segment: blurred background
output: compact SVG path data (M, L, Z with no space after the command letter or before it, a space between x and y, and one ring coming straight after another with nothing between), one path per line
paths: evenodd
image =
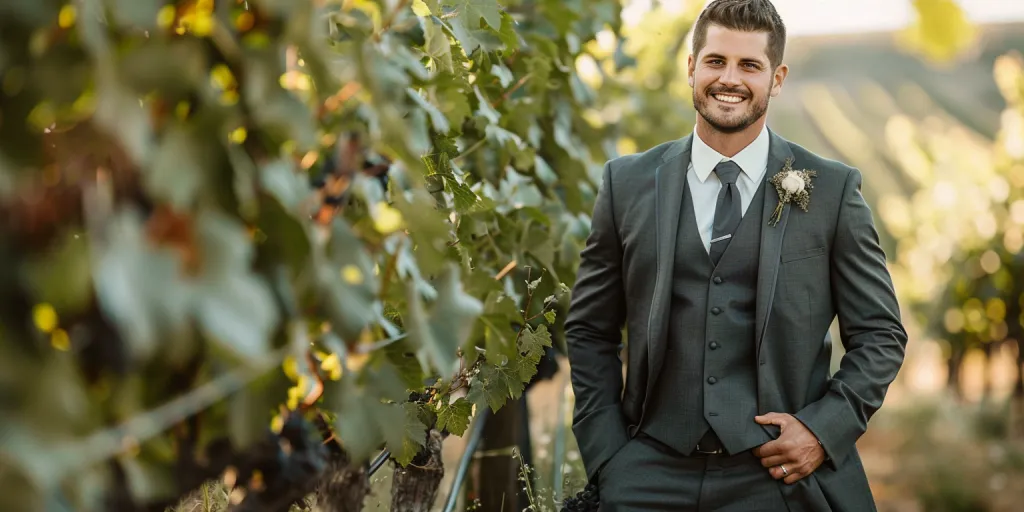
M1024 167L1020 163L1024 150L1024 1L1008 0L774 0L790 31L786 57L791 70L782 94L770 104L770 126L785 137L820 154L858 167L864 174L864 193L873 209L911 337L905 365L859 445L880 511L951 511L1020 510L1024 497L1024 382L1021 377L1024 324ZM691 93L685 79L690 27L705 2L678 0L625 0L621 40L608 30L576 64L582 78L599 93L598 106L585 114L594 127L619 124L618 154L632 153L687 134L692 128ZM566 362L559 356L557 372L531 386L521 405L529 413L529 452L537 483L559 496L572 493L583 487L582 465L571 432L572 393ZM509 406L499 412L505 429L487 436L521 436L525 423ZM465 448L461 438L447 441L444 450L453 467ZM477 457L509 457L510 451L479 452ZM377 485L387 486L388 475L380 475ZM835 365L843 355L837 346Z
M864 175L863 192L871 205L897 290L910 340L903 369L890 389L883 409L872 418L868 431L858 442L879 509L884 512L1024 511L1024 0L773 0L789 27L786 61L791 68L781 96L772 101L769 112L771 128L789 139L821 155L858 167ZM591 154L599 154L601 158L634 153L691 133L695 115L686 76L691 28L705 0L621 0L621 30L612 27L608 20L617 19L611 7L617 0L497 0L508 9L500 17L493 1L446 0L313 0L308 2L265 0L261 5L274 5L273 17L290 23L287 27L274 27L287 35L273 39L273 44L297 44L290 38L314 44L326 44L305 33L301 16L286 16L284 7L289 4L309 8L329 4L360 12L364 25L373 27L375 37L391 28L391 21L401 21L406 31L420 26L423 10L429 15L439 4L486 7L461 13L449 12L439 16L465 24L465 18L478 25L482 15L493 32L489 40L480 34L465 34L450 41L438 26L422 22L430 31L414 43L386 35L375 39L346 39L334 58L361 55L364 48L372 49L365 65L361 56L358 67L345 59L334 62L346 87L331 95L324 106L335 105L326 111L351 100L363 109L343 120L351 124L371 120L369 124L383 124L386 132L405 149L404 160L414 162L413 149L445 145L429 156L448 166L472 153L459 163L481 182L476 188L482 196L499 196L518 216L527 214L558 220L556 227L567 223L572 228L536 229L552 261L558 251L557 266L572 268L575 254L566 256L582 238L585 216L576 214L593 197L593 190L584 185L583 174L600 170L600 162L591 161ZM563 340L554 319L551 323L552 345L522 397L510 401L495 414L480 406L479 414L465 436L450 435L443 443L444 475L433 510L560 510L564 499L584 489L585 474L571 429L573 398ZM318 146L339 148L326 162L318 163L318 152L301 155L302 172L316 166L343 168L348 174L317 186L347 190L349 177L356 174L354 154L362 158L364 150L356 139L339 139L336 134L313 137L320 128L336 130L337 126L313 119L302 120L299 98L311 100L311 75L328 74L315 50L308 53L309 67L290 49L286 56L288 72L278 79L268 71L280 57L271 52L250 54L251 63L260 71L242 81L241 91L257 91L239 105L247 108L251 101L264 108L244 113L244 118L252 117L255 126L268 133L267 140L275 140L290 130L309 127L308 135ZM518 44L517 31L530 37L537 48L526 48L527 58L511 67L524 73L514 86L510 69L503 65L474 70L434 91L444 93L430 101L448 103L443 114L414 92L408 95L409 76L422 66L416 53L394 51L389 45L423 46L434 51L427 55L433 66L446 64L450 75L467 63L460 54L463 42L500 47L507 43L490 41L496 33ZM125 73L125 84L132 77L141 77L136 86L149 86L182 73L182 83L203 82L203 91L228 106L238 102L239 83L225 65L207 69L205 62L189 62L190 53L127 53L134 56L123 69L138 67L137 74ZM37 399L39 407L27 409L26 416L45 417L45 422L25 423L27 425L45 424L61 435L81 426L49 418L86 416L75 409L98 411L117 419L143 410L142 390L176 389L179 383L169 378L166 386L157 375L131 373L140 376L129 389L129 400L116 404L96 403L104 400L70 393L79 390L74 384L39 386L39 396L48 397L51 392L65 400L50 410L50 403ZM197 169L197 177L207 169L204 165L231 169L216 180L248 175L248 168L232 159L239 155L237 146L248 140L249 147L258 147L245 127L232 125L228 142L209 142L223 161L211 160L203 152L185 153L183 166L177 157L178 146L205 152L206 142L167 137L156 161L174 164L153 166L163 173L154 188L186 189L199 187L175 171L180 167ZM113 80L113 66L96 75L112 80L99 90L113 91L112 96L98 103L115 129L118 143L142 152L133 145L144 139L134 129L145 128L152 119L170 118L171 108L159 98L144 109L142 99L127 96L135 89L118 90L122 79ZM225 331L238 334L230 341L256 339L269 329L271 315L260 311L276 311L277 305L264 304L260 310L251 295L240 292L224 304L247 305L223 315L227 320L256 319L255 334L241 321ZM78 68L64 66L66 61L92 67L82 49L52 42L57 50L71 52L41 63L39 76L61 78L49 80L57 91L65 83L92 76ZM154 223L169 246L184 249L182 258L195 264L197 246L191 232L182 227L192 224L157 209ZM167 1L109 0L103 4L125 7L119 14L145 17L150 25L157 23L168 33L178 14ZM53 41L58 41L75 23L76 11L72 8L52 9L57 30L50 26L36 32L37 37L18 42L24 55L32 55ZM175 512L224 510L229 499L227 487L212 480L182 502ZM479 142L458 148L454 138L432 140L427 137L427 116L441 126L448 116L476 125L463 142L479 138ZM388 510L393 476L391 463L381 465L372 475L372 490L365 507L370 510ZM240 11L232 15L239 35L243 32L254 47L268 44L269 39L250 37L263 34L264 28L253 29L256 22L246 0L218 3L226 11L229 7ZM490 250L470 253L478 258L488 285L505 277L518 264L492 255L508 255L496 244ZM6 110L0 128L18 133L13 122L20 110L39 128L51 125L53 114L44 104L30 108L11 99L9 104L18 108ZM363 216L366 232L385 234L399 230L397 221L380 228L381 217L414 220L416 209L397 213L392 208L380 208L377 213L354 212ZM72 347L65 329L53 329L58 324L55 312L48 323L34 317L35 325L48 336L40 339L62 352ZM6 390L40 381L51 384L45 377L16 379L13 371L0 372L0 406L12 407L16 394ZM260 164L278 173L266 175L274 194L301 193L302 184L274 181L289 169L261 156ZM0 16L0 26L12 18L25 26L36 26L23 20L36 16L35 5L52 7L65 0L9 2L0 0L0 13L17 3L18 12L27 13L24 19ZM551 189L568 195L571 205L551 204L546 211L529 206L542 202L538 187L530 181L544 181L546 168ZM514 171L500 171L513 157L554 156L549 163L540 157L535 165L538 180L525 179ZM127 45L136 44L140 49L162 49L164 38L154 37L151 43L141 43L140 31L117 33L126 45L122 48L94 50L101 56L127 50ZM102 438L96 450L129 453L132 461L138 455L138 444L133 438ZM209 244L239 259L248 258L245 248L255 232ZM519 236L513 224L524 218L487 213L506 221L498 235L523 239L512 244L517 247L534 241L528 228ZM278 242L263 253L269 262L304 261L302 251L275 251L293 241ZM363 274L351 264L346 265L335 286L343 291L363 286ZM373 170L383 181L403 182L401 168L391 177L381 169L389 168L390 162L366 159L363 171ZM207 4L208 13L191 21L191 36L204 41L212 26L197 21L210 21L213 2L193 2ZM526 83L535 65L538 71L558 64L557 84L553 87L542 81ZM24 76L8 73L0 79L0 90L10 99L22 88ZM560 89L554 105L559 109L550 117L542 109L550 105L524 101L549 91ZM0 459L0 502L23 484L7 475ZM503 129L494 106L510 98L523 115L505 117ZM98 13L82 10L83 36L97 36ZM132 295L115 296L131 315L121 319L126 326L136 314L145 321L152 312L135 313ZM373 421L357 424L350 431L375 431L387 417L373 411L366 413ZM243 411L260 411L248 402L272 393L244 393L238 403ZM470 219L477 192L455 179L456 190L469 190L469 205L461 213ZM47 468L63 464L63 459L41 460L34 466L36 476L48 474ZM45 272L46 286L63 289L64 273ZM837 325L833 326L834 366L837 367L843 354ZM154 319L163 303L146 295L138 311L152 309ZM561 31L552 26L552 19L568 25L577 17L585 30ZM298 381L288 389L289 403L305 393L298 375L289 379ZM0 449L18 445L0 421ZM503 92L497 103L489 105L477 86ZM152 366L144 367L178 370L149 354L139 358ZM359 395L357 402L344 402L344 407L380 402L376 394ZM71 109L91 110L95 99L82 93L81 104L76 99ZM201 117L197 133L212 133L221 127ZM264 222L292 218L283 207L272 211ZM417 116L402 117L406 110L394 108L418 100ZM195 350L199 345L172 345L176 358ZM435 314L445 315L445 323L459 327L452 310L438 308ZM223 409L213 412L243 423L251 418ZM400 243L392 249L382 244L376 256L394 251L390 267L398 260ZM528 132L544 142L519 143L516 131ZM554 288L555 280L572 286L571 271L541 285ZM90 358L122 364L105 352L86 352ZM8 163L0 161L0 191L15 189L3 180ZM276 234L295 233L293 223L273 224ZM559 43L545 49L537 41L547 41L550 33L562 34ZM189 102L177 103L175 117L188 118ZM149 260L139 256L131 271L142 275ZM379 293L389 301L400 304L407 299L393 299L405 291L391 288L391 295ZM127 278L100 292L133 288ZM362 390L375 386L378 381L354 387L338 384L336 390ZM447 228L431 234L427 228L421 234L428 239L447 236ZM155 469L152 475L142 475L140 467L132 478L159 481ZM500 141L499 147L473 153L488 143L487 137ZM169 55L180 68L167 65L153 55ZM83 269L71 268L69 276L89 276L84 262ZM147 284L138 288L155 297L157 285ZM337 245L346 252L355 245L347 237ZM76 203L53 202L68 211L81 206ZM473 104L483 105L473 117L468 96L474 94ZM2 357L7 369L19 365L15 358ZM92 390L97 396L107 396L106 383ZM432 213L433 199L427 197L420 205ZM100 47L106 36L82 41ZM233 144L235 153L224 153L218 144ZM305 337L294 336L300 343L292 343L307 352ZM592 26L607 27L592 41ZM454 312L472 318L464 303ZM367 363L366 349L356 361L360 368ZM77 282L82 290L93 292L88 280ZM154 488L136 489L139 494L165 492ZM19 143L11 136L0 140L10 147ZM0 70L10 58L0 50ZM482 285L474 292L485 296L490 289ZM18 309L0 302L0 306L24 316ZM221 231L204 232L203 237L215 238ZM96 343L97 347L113 347L118 355L122 347ZM520 311L508 306L517 324ZM380 7L390 14L383 26ZM497 397L504 399L505 384L498 388ZM10 30L0 39L18 39ZM9 213L0 215L0 220L18 219ZM184 26L174 28L174 34L185 34ZM86 418L99 424L110 418ZM204 339L202 347L220 346ZM495 24L482 12L502 20ZM346 37L361 33L355 29L344 33ZM103 339L119 339L102 331ZM191 91L192 85L180 85L182 91ZM203 186L214 190L215 179ZM258 418L250 422L264 430ZM49 174L42 174L42 181L51 182ZM551 318L564 318L564 309ZM276 443L267 452L278 454ZM272 87L260 84L269 77ZM464 296L452 293L451 302ZM562 72L575 66L576 74ZM400 432L403 446L408 433ZM468 84L474 84L475 93L469 93ZM460 49L451 55L456 40ZM88 313L100 318L97 308ZM318 285L327 279L310 279ZM80 255L67 259L79 263ZM507 321L508 311L498 311ZM256 435L244 430L241 437ZM219 261L216 251L209 259ZM352 351L345 347L332 353ZM357 300L371 303L360 294ZM211 85L205 85L208 70ZM542 261L544 268L556 266ZM82 76L64 69L79 70ZM87 478L80 487L88 489ZM419 318L421 329L427 320ZM590 18L580 13L596 13ZM39 94L49 94L49 86ZM549 244L549 236L559 242ZM554 132L551 137L540 129ZM365 276L372 270L367 263ZM267 91L279 92L274 98ZM123 187L133 190L132 182ZM383 463L387 453L377 459ZM413 38L404 32L399 37ZM429 222L421 224L425 228L431 227Z

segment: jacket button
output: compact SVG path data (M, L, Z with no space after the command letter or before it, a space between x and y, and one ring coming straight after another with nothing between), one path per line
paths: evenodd
M712 376L711 378L710 376L707 380L708 383L713 385L714 384L718 381L717 380L716 378Z
M721 284L723 280L722 279L720 276L716 276L713 278L713 282L716 284Z
M710 341L709 347L712 351L713 350L717 349L719 345L717 342L718 341L712 341L711 343Z
M713 307L711 310L711 312L712 314L717 315L721 313L722 312L721 308L717 307Z

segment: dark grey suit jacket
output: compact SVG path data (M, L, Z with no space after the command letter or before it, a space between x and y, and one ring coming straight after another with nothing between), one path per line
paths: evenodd
M771 132L767 180L783 168L786 159L793 158L793 169L816 170L808 213L791 204L785 206L777 226L763 226L758 276L755 337L758 366L758 411L794 414L818 437L830 459L809 477L788 488L816 509L867 510L875 508L855 445L903 363L907 337L870 210L860 192L861 174L857 169L818 156ZM565 325L575 402L573 428L587 473L596 483L596 471L636 434L664 358L674 254L682 193L690 157L692 135L640 153L616 158L606 164ZM830 376L831 340L827 331L837 315L845 353L838 373ZM766 224L780 199L770 183L763 209ZM618 355L624 326L627 333L627 367L624 385Z

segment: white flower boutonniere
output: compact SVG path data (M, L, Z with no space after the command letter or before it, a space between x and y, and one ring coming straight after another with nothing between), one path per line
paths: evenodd
M774 185L779 196L779 203L773 212L769 220L769 226L775 226L780 221L784 206L789 203L794 202L806 213L809 207L810 191L813 187L811 179L817 176L817 172L812 170L793 170L792 165L793 159L791 158L786 161L782 170L771 178L770 182Z

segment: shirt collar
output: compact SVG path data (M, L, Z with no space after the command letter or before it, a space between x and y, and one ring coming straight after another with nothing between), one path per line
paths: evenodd
M756 183L764 174L767 164L770 140L766 123L758 137L738 153L731 158L725 157L709 146L701 139L695 129L693 133L693 142L691 152L691 164L697 177L702 183L706 181L718 163L724 160L733 160L749 178Z

